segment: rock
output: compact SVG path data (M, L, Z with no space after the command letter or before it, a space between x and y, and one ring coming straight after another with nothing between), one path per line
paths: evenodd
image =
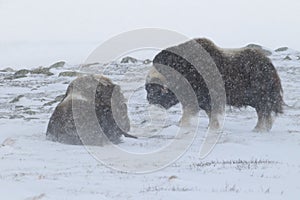
M147 59L143 61L143 64L150 64L152 61L149 59Z
M137 63L138 61L138 60L132 57L126 56L128 57L124 57L121 61L121 63Z
M15 144L16 140L11 138L7 138L2 142L1 146L13 146Z
M44 104L43 106L50 106L58 102L62 101L65 96L65 93L64 95L60 95L55 98L54 100Z
M6 68L1 70L0 71L1 72L14 72L14 69L13 69L9 67Z
M276 48L275 52L281 52L289 50L288 49L288 47L281 47L277 49Z
M272 55L272 52L263 48L261 45L253 44L249 44L245 47L250 48L257 49L263 52L265 54L263 55L270 56Z
M23 69L16 71L13 76L7 77L4 79L15 79L27 77L28 74L43 74L49 76L53 75L54 74L49 71L51 69L47 68L40 67L32 70L24 69Z
M95 62L97 63L91 63L79 65L81 66L79 67L86 68L96 65L99 65L100 63Z
M55 99L54 101L58 102L63 100L65 96L65 94L61 95L58 95Z
M249 44L245 47L252 48L262 49L262 46L257 44Z
M23 77L21 76L25 77L23 76L27 77L25 76L30 73L30 70L24 69L20 69L22 70L19 70L14 73L14 77Z
M19 101L20 99L24 97L24 95L20 95L14 98L14 99L9 102L10 103L15 103Z
M28 77L25 75L13 75L11 76L6 77L3 79L7 80L11 80L16 79Z
M16 79L28 77L25 75L12 75L14 76L10 76L3 78L6 80L11 80Z
M287 56L282 60L293 60L288 56Z
M50 73L50 68L46 68L40 67L35 69L34 69L29 72L32 74L43 74L49 76L54 75L51 71Z
M9 116L9 119L22 119L23 118L24 120L24 116L22 115L13 115Z
M28 117L24 118L25 121L38 120L40 118L32 117Z
M48 102L42 105L45 106L50 106L58 102L53 101L49 101L51 102Z
M56 107L50 119L46 133L47 139L63 143L77 145L105 145L110 141L114 143L118 143L121 142L121 136L134 137L127 133L130 129L129 119L127 115L127 108L124 97L120 90L119 86L115 84L109 79L99 75L90 75L86 76L82 76L71 82L63 99Z
M46 197L45 193L43 193L37 196L33 196L25 199L26 200L40 200L44 199L45 195Z
M174 175L171 176L167 179L170 181L174 179L178 179L178 177Z
M75 77L80 75L82 74L74 71L64 71L66 72L61 72L59 73L59 77L63 76L64 77Z
M37 114L36 113L35 111L29 110L27 111L25 111L24 114L33 115Z
M49 69L53 69L62 68L66 63L64 61L60 61L60 62L55 63L50 66L49 65Z

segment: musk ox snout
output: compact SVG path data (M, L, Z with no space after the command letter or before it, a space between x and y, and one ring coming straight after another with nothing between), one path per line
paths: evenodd
M164 86L159 84L153 83L146 83L145 88L147 92L147 99L149 103L149 104L153 104L162 106L163 108L168 109L175 105L179 102L176 96L171 90Z

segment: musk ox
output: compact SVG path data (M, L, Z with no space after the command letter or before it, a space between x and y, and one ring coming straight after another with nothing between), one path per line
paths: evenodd
M199 105L198 109L193 108L181 101L183 109L183 114L181 121L187 122L191 116L195 115L199 112L199 108L204 109L209 117L209 126L215 128L219 128L220 124L217 112L212 111L210 92L204 79L193 65L180 55L173 52L187 52L191 49L188 43L195 43L201 46L209 56L219 72L225 92L226 104L239 108L242 107L250 106L256 109L258 120L254 130L259 132L268 131L272 128L273 120L273 116L283 112L282 108L283 102L281 82L275 68L269 58L265 56L263 52L258 49L253 48L227 49L223 49L218 47L211 41L205 38L199 38L184 43L161 51L155 57L153 61L153 66L148 75L145 86L147 93L147 99L150 104L158 104L167 109L180 102L174 92L167 85L176 85L176 77L173 78L163 69L170 68L180 73L191 86L196 96ZM200 53L196 52L196 57L201 57Z
M136 138L126 133L130 130L130 125L127 113L127 107L119 86L115 84L109 79L100 75L90 75L80 77L71 82L67 89L64 99L56 107L50 119L46 133L47 139L63 143L77 145L105 145L109 140L114 143L120 143L122 134L123 136ZM114 106L115 114L112 108Z

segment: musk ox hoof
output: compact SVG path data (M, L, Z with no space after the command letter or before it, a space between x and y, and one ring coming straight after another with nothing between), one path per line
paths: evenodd
M127 115L127 108L124 97L121 92L119 86L114 84L111 80L100 75L90 75L80 77L71 82L63 99L57 106L52 115L49 122L46 135L49 140L75 145L99 145L101 146L110 142L115 143L120 143L122 134L123 136L136 138L126 133L130 130L129 119Z
M257 133L265 133L270 132L271 128L272 127L255 127L252 131L252 132Z

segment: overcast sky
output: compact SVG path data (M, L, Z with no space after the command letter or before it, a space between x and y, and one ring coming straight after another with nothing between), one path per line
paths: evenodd
M273 49L284 46L300 50L300 0L251 0L247 1L239 0L186 0L182 1L168 0L63 0L0 0L0 67L11 65L23 66L45 65L58 60L65 60L71 63L79 62L85 59L91 51L104 41L119 33L139 28L153 27L173 30L192 38L197 37L206 37L212 39L218 46L230 48L240 47L250 43L257 43Z

